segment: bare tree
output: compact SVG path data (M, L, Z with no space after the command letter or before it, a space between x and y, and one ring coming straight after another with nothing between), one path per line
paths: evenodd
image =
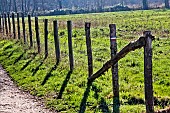
M169 8L169 0L165 0L165 8Z
M45 11L44 4L44 0L41 0L42 4L42 10Z
M38 10L38 5L37 7L38 3L37 5L37 0L33 0L33 4L34 6L32 12L32 16L34 13L34 12Z
M13 0L9 0L8 6L9 4L8 9L9 7L8 11L10 12L11 11L12 1Z
M143 8L144 10L148 10L148 1L147 0L143 0Z
M16 0L13 0L13 9L16 13L17 11L17 5Z
M27 12L30 12L30 9L31 5L30 7L31 1L32 0L28 0L27 5Z
M59 4L59 9L62 9L62 1L60 0L58 0Z
M21 3L21 7L23 13L24 11L24 0L20 0L23 1Z

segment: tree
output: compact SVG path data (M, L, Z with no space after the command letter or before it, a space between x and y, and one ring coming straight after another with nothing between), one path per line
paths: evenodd
M44 0L41 0L42 6L42 10L45 11L44 4Z
M165 0L165 8L169 8L169 0Z
M13 0L13 5L14 3L13 8L13 9L16 13L17 11L17 5L16 0Z
M147 0L143 0L143 10L148 10L148 1Z
M12 3L12 0L9 0L8 6L9 4L9 9L8 9L10 13L11 9Z
M59 2L59 9L62 9L62 1L61 0L57 1Z
M21 4L22 2L22 12L24 12L24 0L22 0Z

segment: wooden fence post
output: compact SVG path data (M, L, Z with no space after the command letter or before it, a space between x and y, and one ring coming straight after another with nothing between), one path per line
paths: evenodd
M4 23L5 25L4 19L4 15L2 13L2 28L4 36L5 34L5 30L4 25L5 27Z
M4 15L5 21L5 25L6 35L8 35L8 30L7 21L7 17L5 13Z
M20 39L20 22L19 17L19 13L17 13L17 23L18 27L17 25L18 33L18 39Z
M10 17L10 13L8 13L8 24L9 30L9 34L11 34L11 24Z
M145 99L146 109L146 113L154 113L154 103L153 92L152 77L152 38L151 31L146 31L143 33L145 37L144 56L144 73L145 89Z
M40 42L39 31L38 18L39 17L35 17L35 25L36 37L37 45L38 49L38 53L42 52L41 51L40 46Z
M56 59L57 65L60 61L60 48L59 41L58 32L58 28L57 21L53 21L54 32L54 36L55 48Z
M74 60L73 55L72 42L72 22L71 21L67 21L68 37L68 41L69 55L70 67L70 71L73 71L74 67Z
M45 40L45 59L48 55L48 19L45 19L44 22L44 31L45 35L44 33L45 38L44 36Z
M87 49L88 63L88 76L90 77L93 73L93 61L92 54L91 43L90 30L91 23L86 22L85 24L85 28L86 42Z
M118 63L116 63L116 64L112 66L112 76L113 92L113 96L114 94L113 99L113 113L120 113L120 109L118 108L120 108L119 93L119 83L118 79L119 81L118 74ZM111 54L111 58L113 58L117 53L117 49L116 34L116 26L115 24L111 24L109 25L110 31L110 44Z
M0 34L2 31L2 16L0 14Z
M16 39L16 35L15 26L15 16L13 12L12 15L12 19L13 31L13 38Z
M28 14L28 23L29 31L30 43L30 47L34 46L33 45L32 34L32 32L31 19L31 18L30 14L29 16Z
M24 44L26 44L26 39L25 26L24 13L22 13L22 22L23 34Z

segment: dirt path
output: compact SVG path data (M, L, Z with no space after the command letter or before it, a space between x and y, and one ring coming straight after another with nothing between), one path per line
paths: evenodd
M0 68L0 113L55 113L50 111L46 109L45 109L41 101L39 101L29 94L18 89L14 83L12 81L5 71L3 69L1 65Z

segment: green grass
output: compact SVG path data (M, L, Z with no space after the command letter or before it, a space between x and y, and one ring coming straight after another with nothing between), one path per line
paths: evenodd
M169 71L170 63L170 47L169 28L170 22L169 20L170 10L152 10L150 11L134 11L128 12L106 13L96 14L74 15L43 17L39 17L40 21L40 33L42 50L41 54L37 54L36 43L34 42L34 46L32 49L28 49L28 45L24 45L21 41L13 40L0 40L0 62L18 85L19 86L33 95L40 97L44 100L48 108L54 109L60 112L71 112L69 113L77 112L81 109L87 113L96 112L111 112L113 103L112 100L113 93L112 92L112 80L111 69L104 75L95 80L91 87L87 85L88 69L87 65L86 44L84 29L84 22L89 20L92 24L91 32L94 70L95 73L106 61L110 59L110 50L109 29L108 27L110 23L116 23L117 25L118 51L131 41L139 38L144 30L151 30L153 34L156 38L153 42L153 79L155 103L155 108L156 110L170 105L170 69ZM140 113L145 111L144 98L144 85L143 64L144 66L143 57L143 48L132 52L119 61L119 72L121 111L123 113L131 112L132 113ZM69 67L67 38L66 23L67 20L73 20L73 44L75 67L74 71L70 74ZM54 20L57 19L59 24L59 29L61 53L61 61L59 65L56 65L56 61L54 51L54 44L52 28L52 20ZM43 18L49 18L49 55L47 59L44 59L44 53ZM56 98L62 94L62 98L60 99ZM34 35L34 39L35 41L35 33Z

